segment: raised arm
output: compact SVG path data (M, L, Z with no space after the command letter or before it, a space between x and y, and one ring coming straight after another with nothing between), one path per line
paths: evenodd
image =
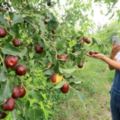
M99 59L103 61L109 65L110 69L116 69L120 70L120 62L112 59L105 55L100 53L95 54L89 55L88 53L88 56Z

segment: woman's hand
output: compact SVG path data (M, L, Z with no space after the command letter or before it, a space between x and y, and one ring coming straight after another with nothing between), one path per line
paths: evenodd
M87 56L99 59L102 59L100 60L104 59L104 57L105 55L98 52L95 52L91 51L87 53Z
M101 60L108 64L108 65L110 68L111 69L115 69L120 70L120 62L117 61L112 59L105 55L98 52L93 52L91 51L87 53L87 56L94 58L100 59Z

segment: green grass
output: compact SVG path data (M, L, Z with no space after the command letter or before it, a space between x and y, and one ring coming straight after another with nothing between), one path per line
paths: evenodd
M111 119L109 103L110 99L109 91L111 86L113 76L114 72L110 71L105 63L101 62L101 61L90 58L88 58L85 65L83 69L78 70L75 74L79 79L81 82L81 84L73 87L77 90L71 89L71 91L68 95L64 96L67 98L63 98L63 99L60 104L57 105L58 110L56 112L54 118L54 120L109 120Z

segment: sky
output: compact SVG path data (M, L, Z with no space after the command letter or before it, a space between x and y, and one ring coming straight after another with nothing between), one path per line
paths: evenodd
M109 14L109 16L104 15L107 13L107 8L105 4L93 4L92 7L93 7L94 15L93 14L92 18L97 27L101 27L105 25L106 24L110 23L112 19L110 20L109 18L111 14ZM62 10L59 11L59 8L57 8L59 12L61 15L64 14L64 7L66 2L65 1L67 0L60 0L60 5L61 3ZM120 0L118 0L118 4L117 2L116 6L114 6L114 10L115 12L118 8L119 9L120 4ZM86 1L87 3L87 0L83 0Z
M106 24L111 22L111 20L112 20L116 17L112 17L114 18L110 20L109 18L110 16L111 15L113 14L108 14L110 15L108 16L104 15L107 13L107 9L106 5L102 4L104 5L98 4L93 4L94 13L93 20L97 26L102 26ZM116 5L117 6L114 6L113 10L114 12L119 9L120 3L120 1L118 1Z

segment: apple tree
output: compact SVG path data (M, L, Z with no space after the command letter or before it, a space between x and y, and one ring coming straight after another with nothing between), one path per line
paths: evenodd
M54 0L10 0L1 0L0 5L0 69L0 118L5 118L7 115L7 120L15 119L22 120L47 120L51 118L53 114L54 104L58 102L63 93L66 94L72 88L71 84L76 84L75 78L73 73L79 68L82 68L85 61L85 55L87 51L87 44L91 44L91 39L86 36L88 32L89 28L92 23L87 16L87 13L90 9L91 3L83 3L78 0L70 0L65 3L69 7L65 9L63 16L60 16L59 12L56 11L56 6L61 7L60 1ZM75 30L74 26L77 26L77 22L79 26L81 26L80 30ZM83 13L84 10L86 13Z

